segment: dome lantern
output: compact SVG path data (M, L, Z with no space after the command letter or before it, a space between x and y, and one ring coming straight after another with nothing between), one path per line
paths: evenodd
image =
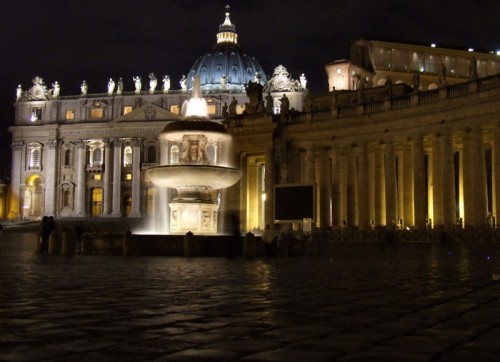
M225 18L224 23L219 26L219 32L217 35L217 44L224 43L232 43L237 44L237 38L238 36L236 32L235 25L231 23L230 19L230 15L229 10L231 6L227 5L226 8Z

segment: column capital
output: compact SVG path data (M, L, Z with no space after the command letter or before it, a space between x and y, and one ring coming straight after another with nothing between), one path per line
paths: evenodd
M119 138L114 138L111 140L115 148L120 147L122 147L123 143L123 140Z
M75 142L74 140L75 147L78 149L85 149L87 144L86 141L87 140L76 140Z
M23 147L25 143L23 142L25 141L13 141L11 144L11 149L16 150L21 150Z
M50 149L54 149L57 148L58 144L59 144L58 140L50 140L45 142L44 141L44 145Z

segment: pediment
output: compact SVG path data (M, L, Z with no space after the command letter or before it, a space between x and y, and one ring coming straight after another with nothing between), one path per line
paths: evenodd
M128 113L113 120L111 123L132 122L171 121L175 121L183 119L182 117L151 103L147 103L129 113Z

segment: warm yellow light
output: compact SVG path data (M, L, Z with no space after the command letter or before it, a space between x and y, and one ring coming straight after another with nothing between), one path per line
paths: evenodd
M126 173L126 180L132 180L132 174L128 173L127 175Z
M262 201L266 201L267 197L267 194L266 193L262 193L261 198L262 196Z

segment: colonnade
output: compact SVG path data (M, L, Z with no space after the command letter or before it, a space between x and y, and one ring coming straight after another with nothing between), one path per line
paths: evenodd
M317 185L317 227L355 227L361 229L376 227L401 227L474 226L494 225L494 218L500 211L500 131L492 134L478 127L461 130L441 129L437 132L405 136L389 137L380 140L332 142L329 146L315 146L311 141L297 144L303 151L302 181L306 183L313 182Z

